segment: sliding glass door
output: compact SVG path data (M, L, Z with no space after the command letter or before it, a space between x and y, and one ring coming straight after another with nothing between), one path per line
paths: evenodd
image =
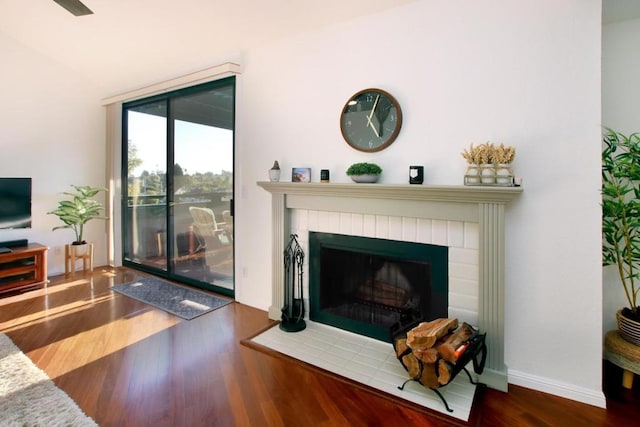
M123 263L201 287L232 295L234 290L233 213L233 167L235 79L231 78L123 105L123 153L127 154L123 162L123 182L127 182L125 199L123 203Z

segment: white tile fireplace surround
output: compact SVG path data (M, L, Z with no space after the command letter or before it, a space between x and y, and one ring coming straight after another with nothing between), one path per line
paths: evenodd
M505 238L504 225L505 205L523 191L519 187L443 186L413 185L258 182L259 186L272 193L272 304L269 309L269 317L279 321L284 300L282 255L291 233L296 233L304 250L308 254L308 232L315 231L449 246L449 315L479 326L487 335L488 355L485 370L480 380L492 388L507 391L507 369L504 363L504 294ZM308 298L308 275L305 275L305 294Z

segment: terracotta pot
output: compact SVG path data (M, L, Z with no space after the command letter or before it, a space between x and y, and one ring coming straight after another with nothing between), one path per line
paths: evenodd
M640 347L640 323L626 317L622 314L622 310L617 310L616 317L619 331L621 336L627 341Z

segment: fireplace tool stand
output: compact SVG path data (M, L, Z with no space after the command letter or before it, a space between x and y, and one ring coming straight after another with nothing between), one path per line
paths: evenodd
M287 332L296 332L306 329L306 324L303 318L305 314L303 292L303 279L304 275L303 270L304 252L298 242L296 234L291 234L289 243L284 251L284 269L285 273L284 294L284 305L281 310L282 312L281 321L279 325L280 329Z

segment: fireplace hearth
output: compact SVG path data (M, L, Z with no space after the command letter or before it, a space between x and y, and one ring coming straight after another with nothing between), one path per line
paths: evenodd
M328 233L310 232L309 237L309 268L310 316L312 320L391 343L389 328L399 322L404 324L417 320L426 321L448 316L448 248L444 246Z

